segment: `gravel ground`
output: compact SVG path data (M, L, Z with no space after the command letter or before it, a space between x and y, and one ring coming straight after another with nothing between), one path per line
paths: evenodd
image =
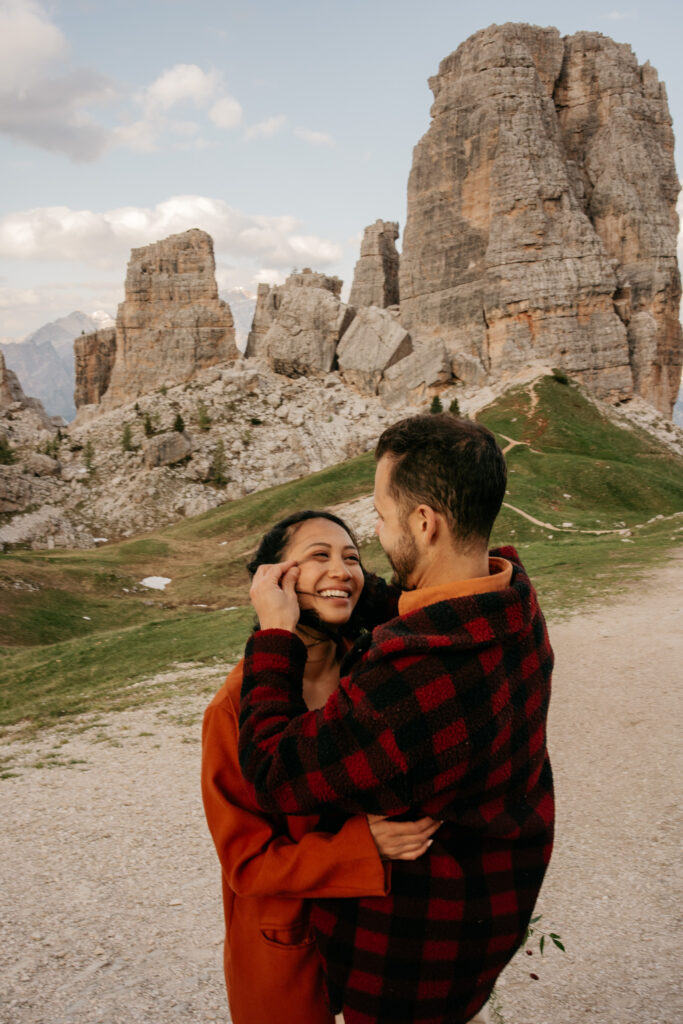
M228 1021L221 970L222 922L217 861L204 823L198 786L200 719L206 696L91 719L44 733L30 744L3 740L0 756L12 759L14 776L0 782L3 827L0 839L0 1024L199 1024ZM550 733L558 799L558 834L554 857L538 907L545 929L559 932L568 950L517 955L498 985L505 1024L678 1024L683 1018L678 937L681 933L681 712L680 681L683 662L683 550L664 567L611 605L550 627L557 656ZM205 679L219 688L213 670Z

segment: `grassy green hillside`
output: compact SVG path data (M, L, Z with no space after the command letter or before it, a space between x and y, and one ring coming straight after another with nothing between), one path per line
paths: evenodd
M250 496L153 534L92 551L13 552L0 556L0 728L22 722L27 730L86 710L124 706L161 693L135 684L178 663L216 664L216 686L225 665L239 655L253 617L247 605L246 559L269 524L295 508L327 506L370 493L375 468L371 453L308 478ZM477 417L497 433L502 447L508 447L509 489L493 542L517 544L552 618L627 585L682 538L683 463L643 432L621 429L603 417L576 389L548 376L532 387L509 392ZM388 571L381 549L375 541L363 550L366 563L380 572ZM173 581L164 592L149 591L138 582L150 574L170 577Z

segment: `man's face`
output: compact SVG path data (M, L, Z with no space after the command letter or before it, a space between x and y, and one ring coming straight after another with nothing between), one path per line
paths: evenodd
M391 456L383 456L376 466L374 501L378 519L375 529L381 544L394 571L393 581L403 589L409 589L419 561L419 550L410 528L408 517L404 515L404 511L391 494L389 488L392 466Z

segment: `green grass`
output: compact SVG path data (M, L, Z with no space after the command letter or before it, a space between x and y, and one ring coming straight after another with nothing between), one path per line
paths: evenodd
M295 508L328 506L372 492L374 461L370 453L289 484L252 495L146 536L90 551L12 552L0 556L0 729L19 724L27 731L83 713L131 706L194 685L186 680L164 687L138 684L180 663L216 665L215 689L220 685L225 666L239 656L254 617L248 605L246 561L269 525ZM555 527L571 521L574 532L535 525L505 506L496 524L493 544L515 543L538 589L546 615L552 620L628 587L683 539L683 518L649 520L683 511L683 462L641 431L621 429L605 419L577 388L546 377L535 385L538 402L533 409L530 389L511 391L477 417L498 434L526 442L507 453L509 476L506 502ZM362 549L367 567L386 575L389 566L376 540ZM165 575L173 580L164 592L148 591L139 584L146 575ZM630 536L614 532L601 535L578 531L626 529ZM218 610L237 604L238 611Z
M157 620L127 629L110 630L84 639L73 639L30 649L0 649L2 672L0 679L0 727L22 722L33 728L53 723L80 713L124 708L150 698L160 699L169 689L151 688L141 693L134 684L169 669L173 664L189 662L216 666L216 690L220 684L224 666L236 660L240 655L253 618L250 607L237 610L179 616L171 620Z

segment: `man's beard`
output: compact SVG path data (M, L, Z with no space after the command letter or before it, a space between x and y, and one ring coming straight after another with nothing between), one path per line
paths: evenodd
M418 559L418 548L414 538L407 530L401 536L395 548L390 552L385 552L394 572L391 582L403 589L409 589L409 577L416 567Z

